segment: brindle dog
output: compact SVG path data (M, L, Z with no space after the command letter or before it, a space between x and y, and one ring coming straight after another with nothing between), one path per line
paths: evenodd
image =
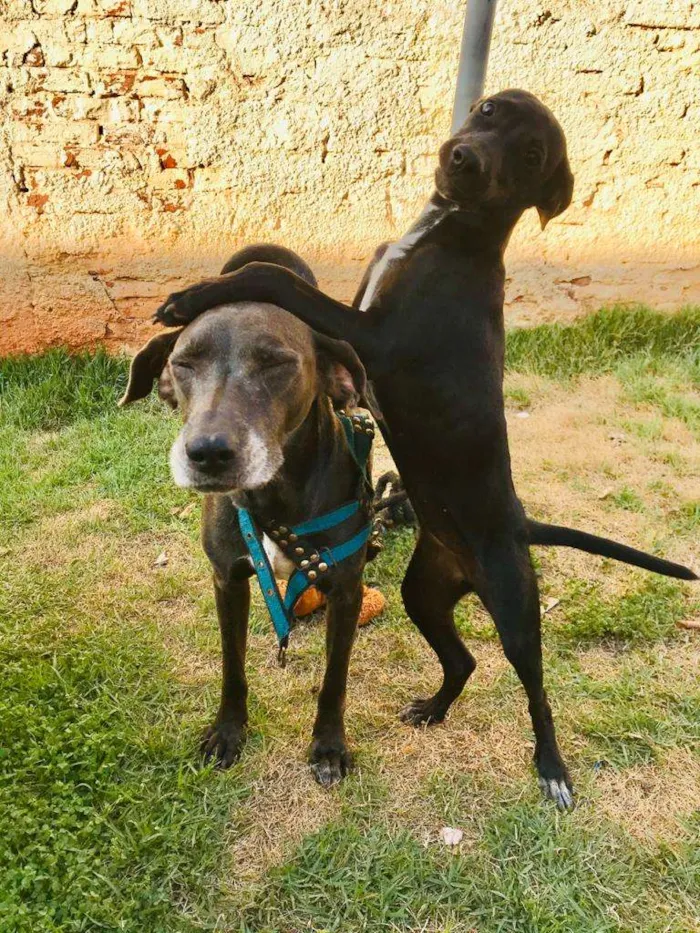
M203 740L203 753L226 768L239 756L247 723L246 640L250 599L249 578L254 572L237 518L237 506L248 510L261 528L271 524L292 526L326 513L355 498L363 481L334 408L354 407L365 391L365 371L347 344L318 335L282 309L261 302L216 308L185 328L157 335L134 357L123 405L147 396L157 378L160 397L183 413L184 425L172 447L170 461L176 484L205 493L202 522L203 547L212 565L223 656L222 694L218 714ZM362 599L362 577L367 547L318 576L317 587L327 595L327 662L309 756L313 773L321 785L331 785L345 774L352 763L344 733L344 710L349 659ZM252 260L275 262L315 284L312 271L298 256L280 247L256 246L238 252L223 269L230 272ZM340 533L346 541L371 520L366 503L340 526L314 535L314 547L335 547ZM264 545L277 576L288 577L294 566L279 546L265 536Z

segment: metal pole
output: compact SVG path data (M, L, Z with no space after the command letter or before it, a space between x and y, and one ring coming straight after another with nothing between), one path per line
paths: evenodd
M460 60L452 119L451 133L455 133L465 121L472 103L482 95L487 67L491 35L497 0L468 0L464 23L460 55Z

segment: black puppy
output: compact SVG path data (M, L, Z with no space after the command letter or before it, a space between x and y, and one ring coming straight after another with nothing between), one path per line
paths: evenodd
M536 206L543 226L571 203L573 184L563 131L550 111L530 93L512 89L477 102L462 129L442 146L435 178L437 189L417 222L402 239L377 256L357 299L362 314L336 302L284 269L258 264L170 296L155 317L169 326L189 320L221 301L253 299L274 301L326 335L350 341L365 365L389 445L419 519L420 536L401 590L406 610L439 657L445 677L434 697L414 700L400 715L413 724L441 721L477 664L459 637L453 621L453 605L468 592L475 590L494 620L506 654L526 689L536 742L534 758L542 789L564 809L572 804L572 784L557 745L551 712L543 684L538 586L529 555L529 544L569 545L684 579L696 579L690 570L602 538L528 520L513 488L502 389L504 361L503 254L512 230L524 210Z
M247 721L245 655L250 596L249 579L254 571L237 519L237 506L249 511L259 526L269 531L262 541L277 577L287 577L296 568L311 564L308 574L327 597L327 663L310 750L310 763L317 780L326 786L340 779L351 765L344 734L344 708L349 658L362 598L362 578L366 546L333 567L324 564L323 550L349 538L370 521L368 501L339 526L313 534L312 549L303 549L303 538L277 532L331 511L356 497L363 480L344 431L331 406L353 407L365 391L364 369L348 345L316 334L285 311L271 305L246 303L237 308L219 307L185 328L157 335L134 357L123 405L147 396L157 378L160 396L180 409L185 423L171 450L171 470L178 485L204 492L202 540L212 566L223 653L223 683L220 709L203 742L203 752L227 768L239 754ZM226 272L256 260L279 263L314 284L313 272L294 254L282 248L260 246L238 252L224 267Z

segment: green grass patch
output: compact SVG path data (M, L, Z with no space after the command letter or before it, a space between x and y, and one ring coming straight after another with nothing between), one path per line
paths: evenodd
M700 741L700 690L691 673L679 671L672 656L666 656L658 645L633 651L619 648L599 654L597 666L588 661L583 670L578 657L561 655L548 658L547 676L552 692L567 721L566 731L576 733L586 746L584 760L590 768L598 761L619 769L661 761L669 750L698 748Z
M628 487L624 487L617 493L610 496L610 501L623 510L637 512L643 512L645 508L644 502L636 492Z
M112 356L102 349L72 354L63 349L53 349L43 354L13 357L0 360L0 424L29 430L52 431L83 418L93 418L111 410L126 387L128 365L125 359Z
M622 384L625 398L637 405L654 406L664 417L680 419L695 435L700 436L700 368L698 361L697 342L694 347L690 347L680 359L668 360L651 359L647 356L631 357L620 364L616 370L616 374Z
M57 642L38 634L18 650L3 639L0 655L3 685L0 701L0 873L0 927L13 933L103 929L200 930L199 922L212 914L227 817L249 787L241 772L224 781L209 770L195 766L192 703L174 680L157 634L121 624L104 631L85 631Z
M504 391L506 402L509 403L522 410L529 408L532 404L532 395L522 387L512 386L507 386Z
M618 598L603 597L600 585L577 579L568 580L561 608L564 621L551 630L558 642L584 644L594 641L635 644L673 638L677 633L676 625L689 610L685 587L666 578L652 575L645 575L640 586Z
M672 513L671 518L672 527L677 534L684 535L700 535L700 500L684 503Z
M696 374L700 363L700 307L688 307L673 315L660 314L643 306L606 308L570 325L552 324L510 331L507 338L506 367L513 370L533 373L556 379L568 379L579 375L612 372L623 361L636 357L651 367L658 361L675 361Z

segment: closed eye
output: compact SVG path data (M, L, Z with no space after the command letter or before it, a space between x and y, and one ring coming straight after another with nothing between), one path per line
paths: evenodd
M177 358L179 359L170 359L170 365L178 370L185 371L193 371L194 367L192 363L186 359Z
M263 370L269 370L291 365L296 365L298 361L298 355L290 350L281 347L279 348L260 348L255 351L254 356L254 361L257 367Z

